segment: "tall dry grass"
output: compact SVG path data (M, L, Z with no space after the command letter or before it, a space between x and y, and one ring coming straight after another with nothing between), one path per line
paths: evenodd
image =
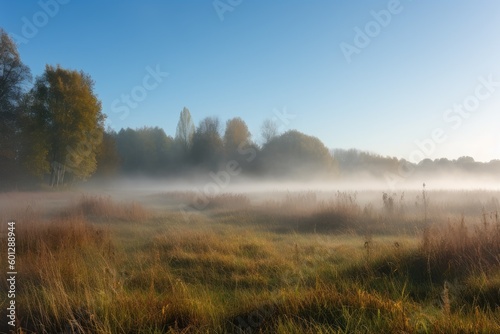
M144 221L152 217L151 213L138 202L133 202L117 203L112 200L110 196L96 196L82 195L81 197L73 207L68 210L68 214L81 214L87 217L93 218L114 219L130 221Z
M35 207L17 212L19 276L19 320L25 329L41 333L353 333L359 332L412 333L496 332L500 325L499 297L500 271L495 256L498 252L498 215L483 215L480 225L467 224L466 219L447 225L435 225L424 234L402 234L396 226L412 220L398 221L398 210L388 214L380 197L379 209L362 207L354 194L340 193L329 201L306 193L289 195L271 205L252 205L234 211L236 205L247 201L238 197L223 198L234 205L227 206L225 202L198 213L193 221L186 222L180 212L166 212L158 216L139 204L117 203L106 197L87 195L56 213L47 214ZM387 230L383 233L364 234L368 222ZM289 233L276 233L275 226L291 228ZM427 267L432 275L430 285ZM326 229L318 228L322 222Z
M500 223L497 211L492 213L483 215L481 224L466 224L465 218L462 217L459 222L454 223L450 222L444 226L435 226L427 228L423 233L423 237L421 251L431 261L432 270L440 273L440 276L453 275L471 275L487 273L500 269Z

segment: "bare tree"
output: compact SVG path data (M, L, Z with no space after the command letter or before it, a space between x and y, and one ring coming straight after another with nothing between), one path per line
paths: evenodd
M261 127L261 135L265 141L265 143L267 143L278 135L278 126L274 120L270 119L265 119Z

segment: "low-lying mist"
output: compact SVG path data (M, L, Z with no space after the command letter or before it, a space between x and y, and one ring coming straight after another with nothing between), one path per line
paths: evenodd
M500 232L500 191L495 180L475 178L463 174L424 176L415 174L396 183L363 174L320 179L252 177L219 172L200 172L189 177L167 178L125 177L88 182L70 187L41 191L0 193L0 221L16 220L20 269L19 313L24 315L22 326L34 332L62 332L69 324L77 324L82 332L148 332L193 333L209 332L232 333L254 328L256 332L277 333L284 319L301 318L326 330L287 330L281 332L336 332L356 319L354 331L369 328L370 332L418 332L425 320L430 332L468 332L479 316L483 319L478 331L491 332L498 328L498 303ZM250 327L240 319L254 319L255 314L263 316L257 327ZM272 313L263 313L263 306L272 305ZM443 294L451 299L441 306Z
M444 190L466 191L471 190L482 190L495 191L500 190L500 180L488 175L472 175L468 173L461 173L457 172L444 174L417 175L407 178L397 175L387 175L379 178L363 173L334 178L312 178L308 180L299 177L278 179L270 177L233 176L224 172L204 172L187 177L165 178L137 177L122 177L105 180L87 182L79 186L83 190L89 190L117 192L122 194L167 192L178 191L189 191L201 193L208 196L226 193L259 193L312 191L317 192L350 191L398 192L407 191L420 191L424 188L429 191Z

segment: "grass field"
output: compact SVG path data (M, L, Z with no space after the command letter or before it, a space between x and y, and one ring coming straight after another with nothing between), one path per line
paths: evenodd
M500 331L500 242L499 193L491 191L414 191L398 194L334 192L304 192L257 194L223 194L211 197L203 210L196 209L196 195L189 192L145 194L135 199L116 199L104 194L66 192L0 194L0 215L3 239L9 219L16 220L17 286L17 322L24 333L381 333L491 333ZM2 249L1 267L6 269L6 250ZM6 310L8 299L2 294L2 310ZM2 279L2 290L8 288L6 280Z

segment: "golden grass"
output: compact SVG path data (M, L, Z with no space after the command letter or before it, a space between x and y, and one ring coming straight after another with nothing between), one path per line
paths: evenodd
M227 201L196 213L187 222L181 212L167 211L158 216L139 204L113 202L111 198L87 195L56 213L46 214L41 206L12 212L17 217L19 285L17 300L19 320L26 332L109 333L349 333L358 332L405 333L496 332L500 325L500 271L496 215L484 216L480 226L467 225L465 221L434 226L425 233L414 228L415 234L402 233L394 214L387 215L382 207L367 214L353 194L339 193L329 203L307 194L290 194L280 201L246 205L244 210L233 209L250 199L226 196ZM347 229L312 229L310 224L324 220L333 225L340 216ZM416 217L397 216L409 225ZM291 228L284 233L275 228L286 226L287 221ZM371 222L378 224L376 229L364 229ZM357 227L347 231L350 223ZM383 233L375 232L385 226Z
M498 213L494 212L490 221L485 216L481 225L477 224L468 226L463 218L458 222L450 223L440 227L430 227L424 232L421 251L429 260L433 271L439 271L441 276L451 275L452 276L489 273L492 269L495 270L500 266L500 222L498 219Z
M94 218L115 219L131 221L144 221L152 217L151 216L150 212L139 203L135 202L125 203L115 203L110 196L93 196L83 195L73 208L70 209L70 213L80 213L88 217Z

